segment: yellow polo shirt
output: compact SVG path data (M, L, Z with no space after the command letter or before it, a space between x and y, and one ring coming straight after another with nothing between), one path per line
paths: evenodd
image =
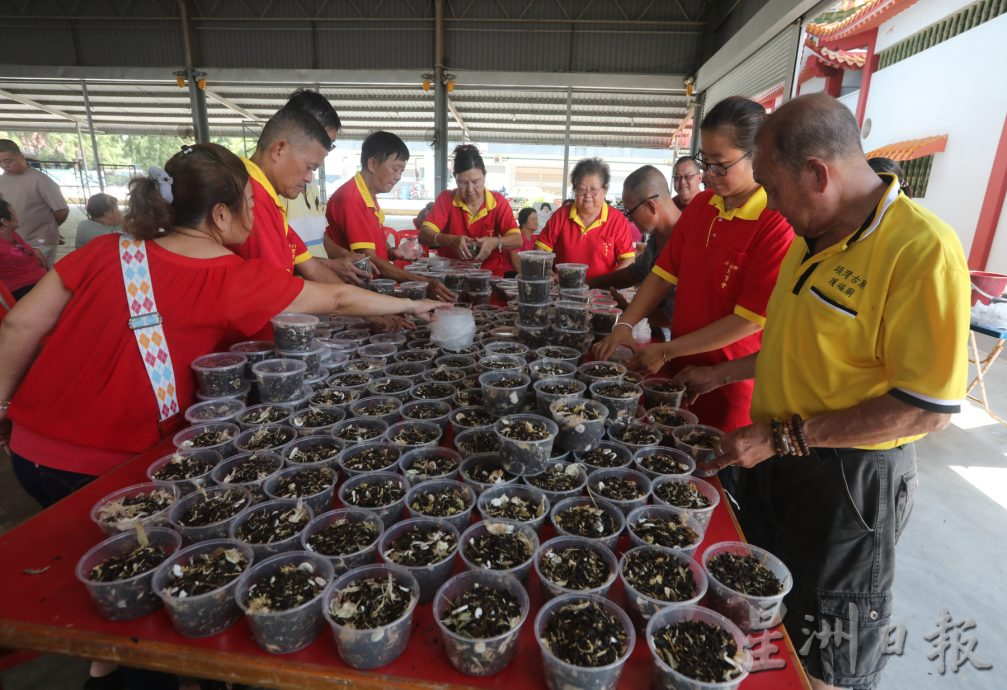
M868 222L847 238L813 255L806 241L795 239L784 259L767 308L767 320L757 361L751 419L765 422L797 413L806 418L848 408L886 394L928 411L956 413L965 394L967 374L967 342L970 319L970 277L960 240L947 224L900 192L895 178ZM865 448L886 450L919 438L898 438Z

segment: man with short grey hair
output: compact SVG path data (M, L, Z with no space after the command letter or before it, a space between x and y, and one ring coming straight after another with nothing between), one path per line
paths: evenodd
M0 195L14 207L20 221L19 234L34 247L41 251L49 268L54 263L60 238L59 227L68 217L69 209L56 183L44 173L29 166L17 143L8 139L0 139L0 168L4 173L0 178Z
M677 159L673 168L672 186L676 194L673 200L679 210L684 211L686 207L701 190L702 173L694 156L684 156Z

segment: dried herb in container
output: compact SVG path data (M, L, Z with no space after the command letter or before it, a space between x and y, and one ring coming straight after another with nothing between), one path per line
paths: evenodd
M752 556L727 553L722 553L709 560L707 567L708 572L721 583L734 590L750 596L761 597L766 597L778 595L783 591L783 585L768 567Z
M681 602L694 598L698 593L696 582L690 569L675 557L657 550L645 550L633 550L625 558L622 568L623 577L634 589L646 596L665 602Z
M599 667L614 663L627 651L628 635L619 619L600 604L592 601L580 601L566 604L557 609L545 627L542 638L543 644L554 656L571 665L583 667Z
M529 561L533 555L535 547L530 538L511 524L490 522L485 525L485 532L471 538L463 546L463 552L466 559L475 564L484 568L496 570L511 570Z
M664 663L683 675L703 683L726 683L740 676L745 671L738 658L741 654L732 635L720 627L703 621L684 621L656 630L653 637L654 646Z
M373 523L365 521L352 521L346 518L339 518L310 536L306 541L307 549L327 556L342 556L356 553L365 549L372 545L378 537L378 531Z
M521 623L521 609L516 597L506 592L474 582L473 586L452 601L446 614L442 615L441 622L446 628L457 635L471 639L484 639L498 636L510 631Z
M390 542L384 553L385 559L397 564L405 566L426 566L441 562L454 554L457 544L456 536L448 531L435 527L415 526L405 531Z
M579 547L567 547L563 548L553 548L542 554L539 565L539 569L542 575L556 586L572 590L592 590L602 587L611 579L612 575L607 562L598 552L591 549Z

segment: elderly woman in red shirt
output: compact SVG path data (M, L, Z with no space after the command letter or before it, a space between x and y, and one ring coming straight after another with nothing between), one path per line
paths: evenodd
M133 179L123 229L133 237L101 236L64 259L5 317L0 329L0 428L8 418L14 423L9 442L15 474L30 495L43 505L51 504L90 480L158 442L173 426L155 392L134 329L163 328L164 351L172 368L179 412L193 401L196 385L189 366L194 359L258 332L282 311L352 315L426 314L444 303L384 296L348 285L311 283L258 259L242 260L224 246L244 242L252 228L252 190L242 160L217 144L203 144L186 147L151 177ZM132 312L126 298L136 272L155 301ZM145 310L161 317L152 326L136 321ZM40 352L39 341L48 333Z
M46 273L47 269L46 261L39 250L30 246L16 231L19 225L17 216L12 205L0 198L0 280L15 299L19 299L29 292Z

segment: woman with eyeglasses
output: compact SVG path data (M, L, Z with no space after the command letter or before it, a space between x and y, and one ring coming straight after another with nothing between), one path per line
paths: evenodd
M438 195L433 208L422 224L419 237L421 243L444 257L470 261L482 262L481 267L501 277L512 268L507 253L521 246L522 237L509 202L503 195L485 188L486 168L477 146L463 143L454 149L453 173L458 189L445 191Z
M629 362L631 367L646 374L662 373L671 377L689 366L704 366L744 357L760 349L766 306L784 256L794 235L791 226L781 214L767 208L767 194L753 176L752 157L756 135L767 114L759 103L740 97L731 97L715 105L703 119L700 130L700 155L695 160L704 174L705 191L697 195L685 209L660 257L612 332L594 348L594 355L605 360L621 345L633 347L632 327L649 313L677 286L670 342L643 346ZM699 397L691 407L702 423L728 431L750 424L749 415L753 381L740 381Z
M32 289L36 283L44 277L48 268L44 257L38 249L33 247L16 232L19 225L17 216L11 204L0 198L0 280L16 300L20 299Z
M633 264L635 253L629 225L624 215L607 204L606 199L610 178L609 166L597 157L578 161L572 172L571 179L575 199L553 213L536 242L536 248L556 253L556 263L579 263L588 265L587 279Z

